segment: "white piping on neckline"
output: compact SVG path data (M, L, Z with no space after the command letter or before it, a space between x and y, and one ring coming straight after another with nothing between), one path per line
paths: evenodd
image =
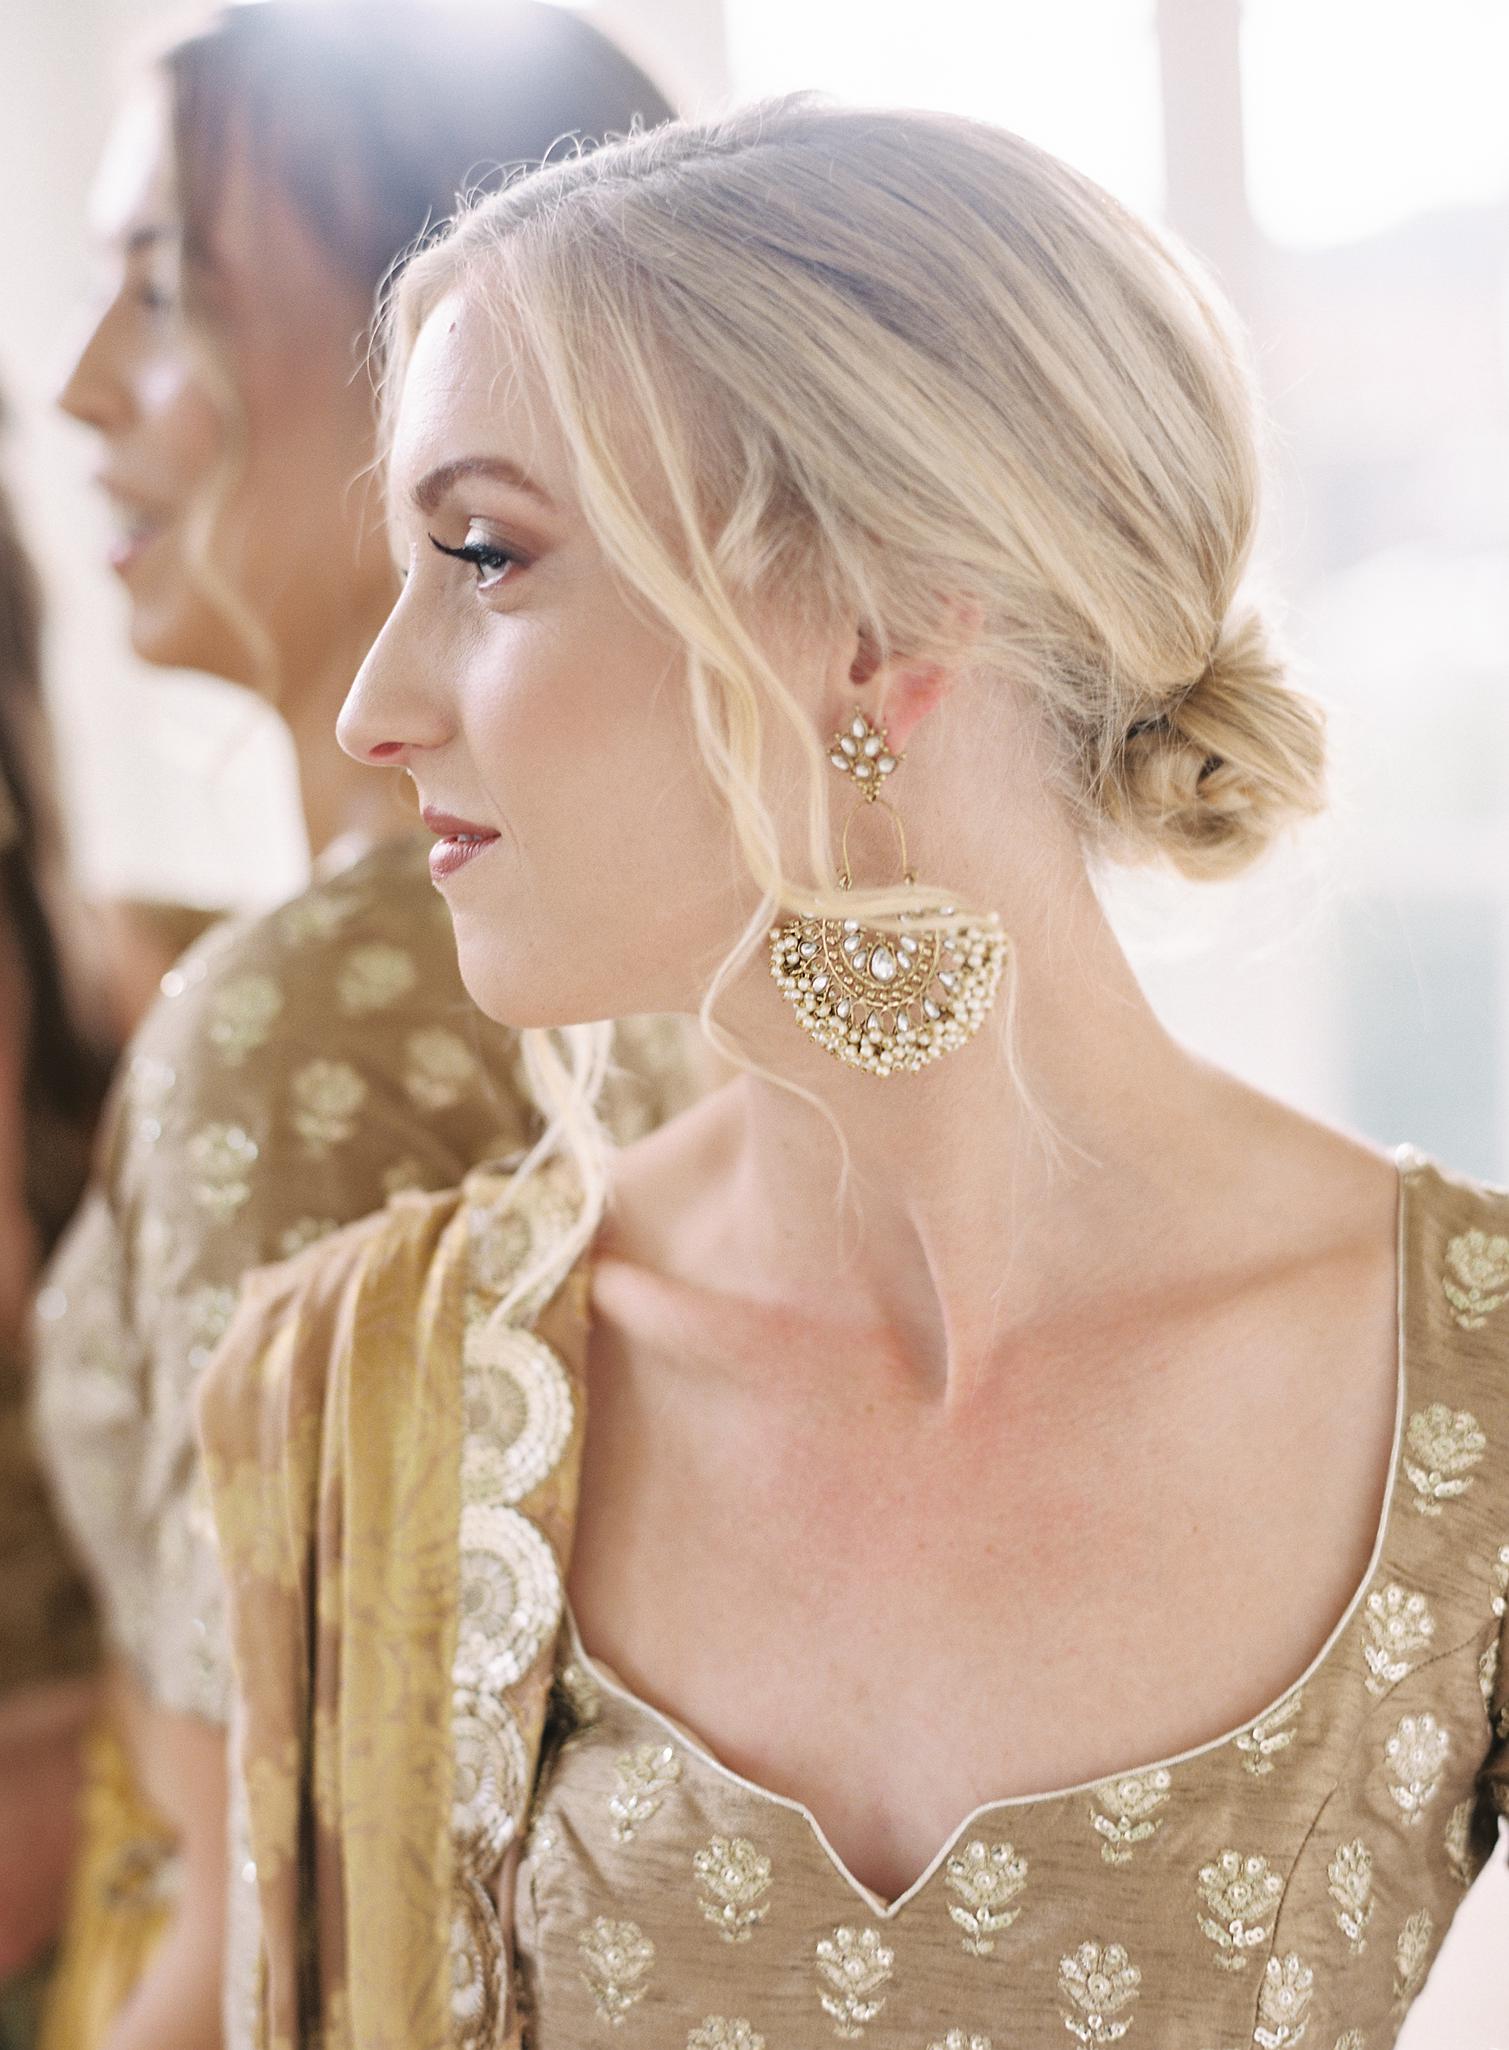
M634 1692L584 1648L573 1610L562 1589L563 1612L576 1658L609 1693L661 1725L717 1775L758 1799L800 1815L841 1879L880 1920L889 1921L924 1890L969 1828L986 1815L999 1810L1046 1805L1083 1794L1105 1785L1179 1766L1218 1750L1272 1717L1314 1677L1350 1626L1370 1590L1391 1533L1396 1480L1403 1448L1407 1394L1407 1278L1409 1241L1408 1180L1415 1168L1429 1164L1429 1157L1409 1141L1390 1148L1396 1171L1396 1409L1393 1441L1380 1520L1365 1574L1343 1613L1303 1673L1268 1706L1225 1733L1167 1758L1105 1773L1068 1787L984 1801L963 1818L915 1880L889 1904L855 1877L831 1843L814 1814L803 1802L765 1787L730 1768L684 1725Z

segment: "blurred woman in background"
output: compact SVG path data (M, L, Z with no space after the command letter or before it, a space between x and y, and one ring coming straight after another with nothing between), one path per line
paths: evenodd
M133 1044L112 1109L98 1181L39 1298L40 1414L56 1487L91 1566L109 1645L109 1710L94 1739L88 1837L45 2038L51 2050L208 2050L220 2039L226 1872L225 1727L232 1700L215 1559L193 1441L190 1399L250 1267L278 1259L407 1189L449 1187L478 1159L528 1141L535 1119L515 1035L484 1022L467 1001L406 788L345 761L332 734L341 697L396 593L395 573L375 496L365 487L376 435L364 354L377 289L420 232L452 213L459 191L498 166L539 161L565 136L593 140L669 114L653 84L581 17L532 1L488 10L431 4L304 7L273 1L225 10L165 55L116 130L98 192L108 284L62 400L101 440L100 482L120 516L112 562L128 593L132 645L149 662L210 672L261 694L284 718L293 744L313 866L311 888L272 914L224 923L184 956ZM619 1039L611 1112L620 1132L643 1130L698 1089L678 1028L632 1022ZM255 1960L238 1957L226 1997L240 2005Z
M86 1586L55 1518L27 1427L23 1338L26 1308L39 1266L61 1234L85 1183L90 1141L109 1075L109 1049L98 1003L81 986L73 915L62 881L62 837L42 698L40 590L4 491L0 489L0 2050L16 2050L29 2040L38 1964L60 1924L73 1838L80 1733L93 1698L97 1642Z

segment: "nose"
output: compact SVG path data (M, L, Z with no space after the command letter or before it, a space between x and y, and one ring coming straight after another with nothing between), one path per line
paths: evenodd
M77 329L56 391L56 403L64 413L102 433L117 431L128 423L131 411L130 395L114 364L111 331L113 305L100 314L86 314L80 319L81 336Z
M351 686L337 720L336 735L340 747L355 761L372 766L406 766L416 754L443 746L453 735L442 695L421 681L426 672L406 615L405 590L371 648Z

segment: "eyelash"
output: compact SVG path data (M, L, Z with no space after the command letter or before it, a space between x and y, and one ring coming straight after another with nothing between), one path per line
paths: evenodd
M449 547L432 534L427 537L438 552L467 564L479 572L477 579L477 588L489 588L493 582L503 582L503 573L508 566L524 567L523 558L512 550L479 542L468 542L459 547ZM485 568L492 568L497 572L493 577L485 579L479 573Z

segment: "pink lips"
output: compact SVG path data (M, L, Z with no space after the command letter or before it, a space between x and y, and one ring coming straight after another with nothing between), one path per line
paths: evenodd
M124 529L107 550L107 562L116 574L125 576L161 535L167 524L166 518L131 491L124 488L104 472L96 472L93 481L116 508Z
M438 838L430 854L429 864L432 881L437 883L457 872L498 840L499 834L492 829L426 806L421 815L425 823Z
M111 569L118 575L125 576L158 537L161 531L161 527L151 527L137 532L112 544L107 551L107 560Z

